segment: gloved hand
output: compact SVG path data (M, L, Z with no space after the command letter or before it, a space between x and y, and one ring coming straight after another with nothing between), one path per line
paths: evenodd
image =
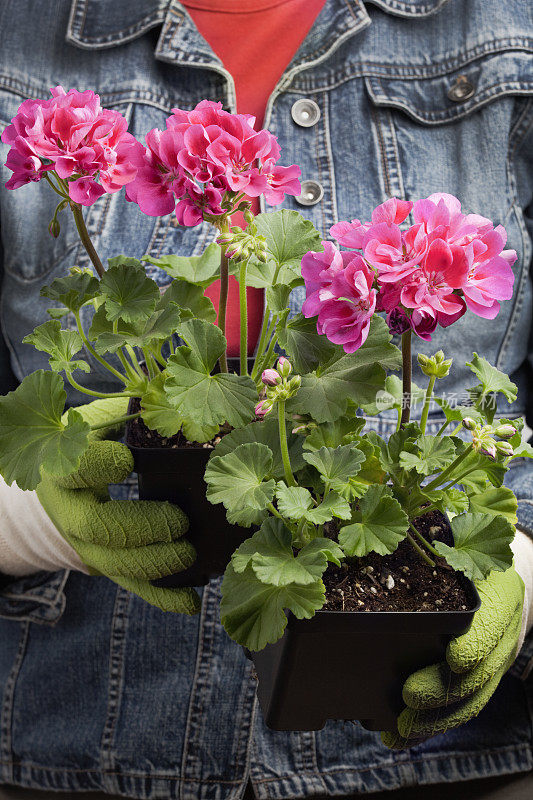
M92 440L76 472L62 478L45 476L36 491L42 506L63 537L77 553L92 575L105 575L118 584L165 611L193 614L199 610L199 600L194 588L171 589L154 587L149 581L187 569L195 561L195 551L191 544L181 537L188 529L188 519L178 507L167 502L115 500L109 498L108 484L122 482L133 470L133 460L130 450L122 443L110 439L121 432L119 428L103 427L90 435ZM122 398L95 401L77 409L90 425L104 425L126 413L126 401Z
M475 583L481 599L481 606L474 616L470 630L449 642L445 661L422 669L410 675L403 686L403 699L407 706L398 716L398 732L382 732L383 744L392 749L402 749L416 745L433 736L465 723L478 714L494 693L502 677L512 664L516 655L522 623L522 614L524 598L524 583L513 567L504 572L492 572L486 580Z

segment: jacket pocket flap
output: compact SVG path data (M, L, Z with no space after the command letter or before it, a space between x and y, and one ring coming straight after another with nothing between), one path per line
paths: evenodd
M365 78L366 86L372 101L377 107L392 107L400 109L413 119L427 125L438 125L459 119L504 95L527 95L533 93L533 52L521 50L508 50L469 62L451 72L426 78L415 75L411 77L396 78L369 76Z

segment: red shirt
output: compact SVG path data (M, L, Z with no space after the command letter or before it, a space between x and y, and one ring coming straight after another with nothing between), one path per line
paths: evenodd
M267 102L284 71L306 36L326 0L182 0L198 29L234 79L238 112L253 114L256 118L256 130L262 126ZM229 356L238 356L240 333L238 283L234 277L230 277L226 325ZM258 339L263 313L263 290L248 288L248 353L253 353ZM218 307L219 285L218 280L205 291ZM258 203L256 199L253 211L258 212ZM243 224L242 219L236 219L235 224Z

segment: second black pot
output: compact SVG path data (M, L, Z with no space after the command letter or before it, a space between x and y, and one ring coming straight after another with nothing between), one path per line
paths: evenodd
M396 730L397 716L404 706L401 695L403 683L411 673L425 666L444 660L446 647L450 639L463 633L468 629L480 604L479 597L473 584L468 580L472 606L469 610L448 612L355 612L319 611L311 620L298 620L291 614L283 638L259 652L250 653L258 678L257 694L266 724L273 730L320 730L328 720L359 720L367 730Z

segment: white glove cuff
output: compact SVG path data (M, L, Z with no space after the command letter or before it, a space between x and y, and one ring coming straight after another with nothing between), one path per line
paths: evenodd
M64 539L52 522L41 504L35 491L23 491L15 483L9 487L0 475L0 572L17 577L31 574L41 571L55 571L59 569L72 569L88 573L88 569L83 563L76 552Z

